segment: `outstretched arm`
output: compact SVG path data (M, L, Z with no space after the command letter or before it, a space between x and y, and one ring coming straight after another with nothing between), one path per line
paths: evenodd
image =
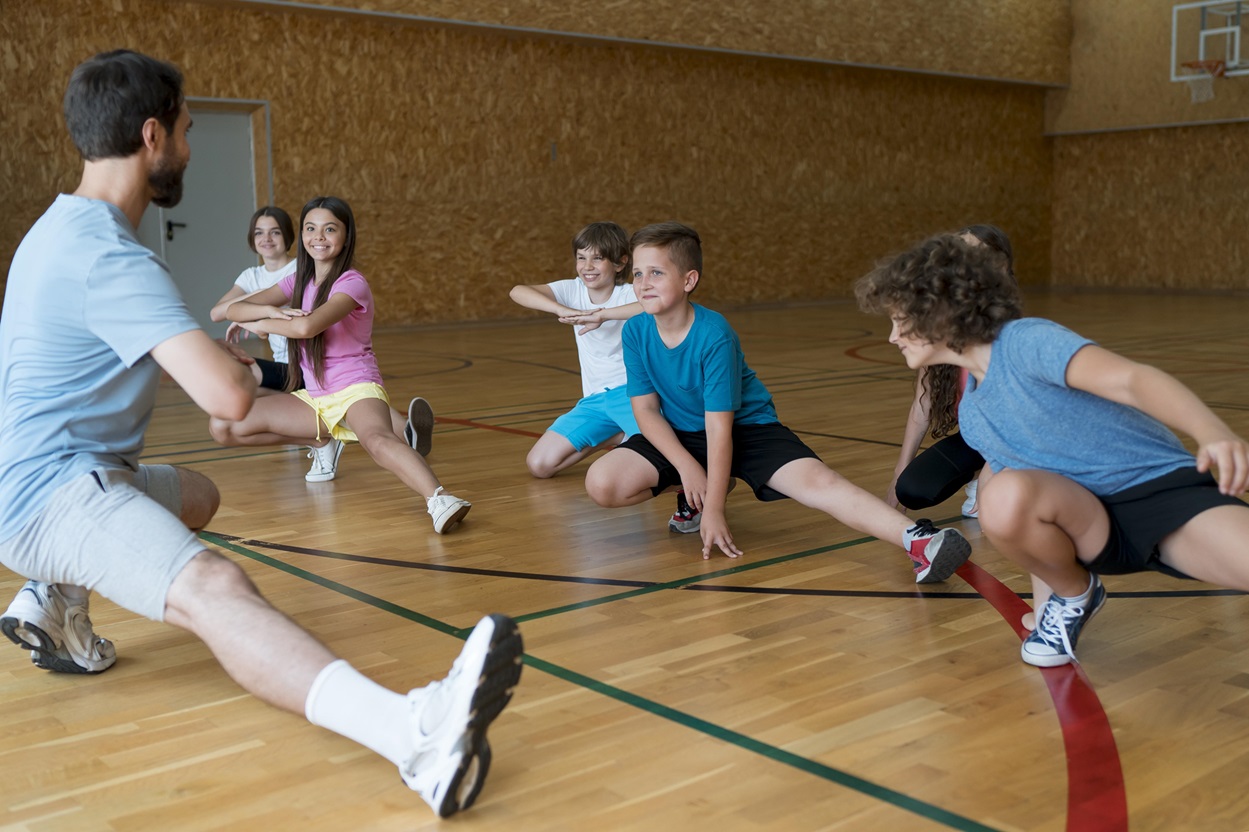
M884 501L892 507L897 508L899 504L896 494L896 485L902 473L914 458L930 425L931 398L925 388L924 382L928 368L922 368L916 376L914 398L908 416L898 460Z
M233 322L246 323L273 318L288 320L305 314L302 310L289 308L289 296L276 284L267 288L251 294L245 299L238 299L225 304L224 316Z
M236 422L246 417L252 405L257 384L250 369L233 349L214 341L202 330L194 329L169 338L151 350L152 357L187 393L197 405L211 416Z
M510 293L510 298L519 305L532 309L560 316L577 313L578 311L565 306L557 301L553 292L546 284L535 284L527 285L521 284L513 287Z
M1238 496L1249 484L1249 447L1188 388L1172 376L1155 367L1135 362L1095 345L1086 345L1073 356L1067 367L1065 378L1068 386L1135 408L1192 437L1198 443L1197 470L1202 471L1216 469L1220 493Z
M733 411L705 412L708 466L706 471L707 483L702 508L703 515L700 527L700 533L703 543L703 559L709 558L714 547L718 546L723 553L733 559L743 554L734 543L727 523L725 506L728 490L733 449L732 430L735 415Z
M642 309L638 301L615 307L576 311L571 315L561 315L559 319L561 323L582 326L577 334L584 334L597 328L604 322L610 320L627 320L641 313Z
M289 317L270 317L245 323L244 327L253 332L267 334L274 334L296 339L306 339L314 337L349 315L358 305L355 299L344 292L338 292L331 295L323 305L306 314L299 310L286 309L277 311L291 313Z

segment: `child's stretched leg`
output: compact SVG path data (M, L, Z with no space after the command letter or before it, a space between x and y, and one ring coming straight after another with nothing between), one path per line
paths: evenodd
M423 457L405 441L394 433L388 404L384 400L375 398L362 398L348 406L345 418L346 425L355 433L360 444L375 462L398 477L409 488L426 498L427 509L433 521L435 531L440 534L448 532L455 528L472 507L470 503L445 492L437 478Z
M866 491L812 456L785 463L767 481L768 486L805 506L816 508L846 525L890 543L902 546L914 563L917 583L934 583L945 580L966 561L973 549L953 527L940 530L925 520L914 525L878 497Z
M548 478L565 469L598 452L618 445L624 437L619 433L605 441L578 451L569 439L549 429L541 436L528 453L526 463L528 469L535 478Z
M428 463L393 430L392 410L386 402L380 399L369 398L357 401L348 408L345 419L347 425L356 435L361 446L377 464L396 475L409 488L427 498L431 497L441 485Z
M773 474L766 485L804 505L823 511L849 527L872 535L881 540L903 546L916 565L917 583L938 582L950 576L970 555L970 546L957 531L950 529L939 530L923 522L912 526L909 520L875 496L846 479L815 458L802 458L786 463Z
M623 507L647 501L654 496L652 489L658 485L658 471L653 464L640 454L628 448L618 448L609 452L592 464L586 474L586 490L595 503L604 507Z
M318 447L331 440L329 429L309 405L291 394L280 393L261 398L257 398L247 416L243 420L235 421L212 418L209 424L210 433L218 443L229 446L256 446L286 444L303 444Z

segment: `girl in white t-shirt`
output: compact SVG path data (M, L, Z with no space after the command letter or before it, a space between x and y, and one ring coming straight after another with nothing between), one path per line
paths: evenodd
M260 291L268 288L294 272L296 262L288 253L295 238L292 220L284 210L275 206L266 206L257 210L250 219L247 245L262 258L263 264L243 270L230 289L211 310L210 317L215 322L227 320L226 309L231 303L248 298ZM262 389L280 391L285 389L287 380L287 343L283 336L273 335L267 338L274 360L257 359L253 371ZM233 322L227 332L227 340L249 337L249 333Z

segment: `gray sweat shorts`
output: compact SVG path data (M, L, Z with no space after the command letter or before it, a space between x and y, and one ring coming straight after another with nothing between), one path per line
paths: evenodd
M100 468L69 482L54 491L50 500L16 536L0 543L0 563L25 578L48 583L64 583L84 587L105 596L122 607L156 621L163 621L167 594L175 578L195 555L207 547L179 520L182 500L177 470L171 465L140 466L138 471Z

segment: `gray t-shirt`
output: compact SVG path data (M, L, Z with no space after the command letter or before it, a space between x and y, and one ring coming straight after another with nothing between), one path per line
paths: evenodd
M1106 496L1149 481L1178 469L1195 467L1195 459L1165 425L1135 409L1067 386L1065 376L1070 360L1081 348L1094 342L1046 319L1029 318L1008 322L993 343L989 367L981 384L971 377L959 405L959 427L966 442L982 454L994 472L1007 468L1044 470L1068 477L1097 495Z
M16 534L59 486L96 468L136 469L160 379L160 369L148 351L171 337L197 328L162 261L138 241L125 213L110 203L62 194L26 235L13 257L0 322L0 542Z

